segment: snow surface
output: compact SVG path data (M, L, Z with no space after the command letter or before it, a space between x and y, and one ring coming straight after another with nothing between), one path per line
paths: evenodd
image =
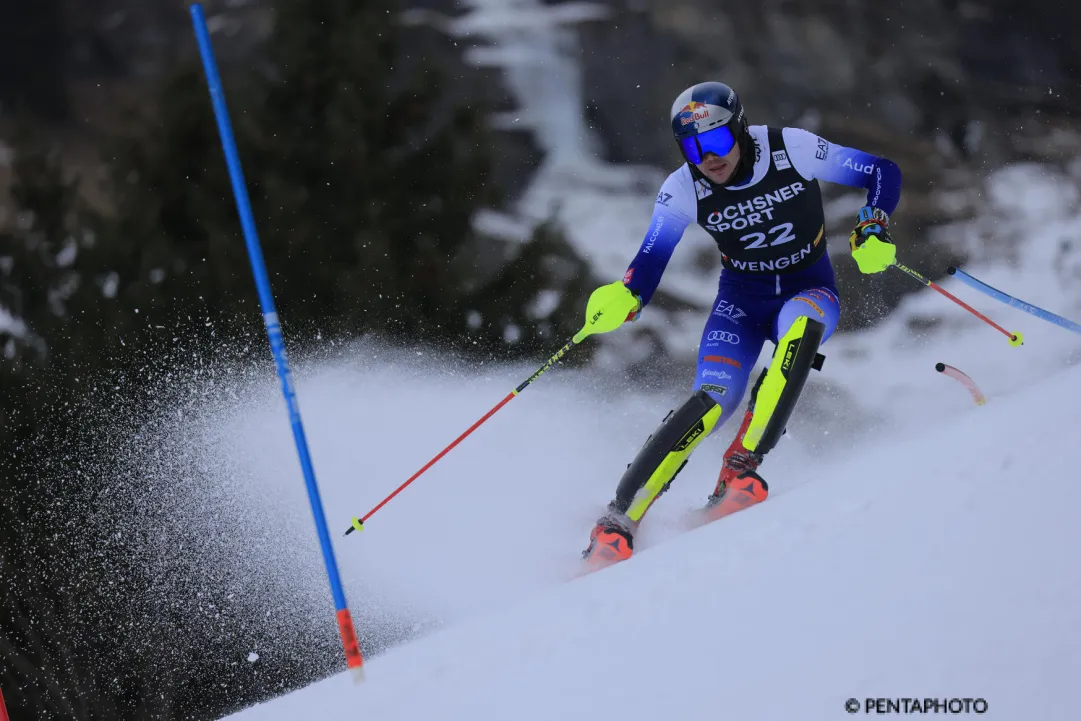
M849 697L984 698L989 719L1075 719L1069 688L1081 669L1081 582L1077 570L1080 447L1073 440L1081 418L1081 367L1054 374L1027 391L969 406L947 422L925 419L922 429L907 436L862 438L849 456L766 473L773 495L764 503L698 530L644 544L633 559L602 572L521 595L513 602L370 659L361 685L345 673L228 717L231 721L334 719L357 714L379 719L594 719L599 714L618 719L837 719ZM549 492L541 508L527 508L533 481L556 478L572 459L586 459L591 438L604 426L602 408L593 415L569 414L562 432L581 437L558 457L517 457L518 472L506 480L523 503L500 524L480 527L467 501L477 498L459 458L396 509L400 513L435 511L447 520L440 528L429 517L409 526L434 540L398 552L397 581L412 585L434 555L463 553L462 537L476 541L470 559L450 558L445 577L429 591L454 597L457 588L486 578L492 586L526 572L539 576L535 547L548 544L533 513L554 513ZM395 520L389 513L360 539L337 543L346 562L367 565ZM611 478L563 501L563 517L548 516L562 538L588 497L611 486ZM562 572L571 573L580 544L564 543ZM663 497L656 508L685 510L693 506L686 497ZM681 481L704 497L706 468ZM440 408L465 407L470 388L460 388ZM539 423L522 412L502 421L502 429ZM447 486L456 486L464 502L440 508ZM477 443L495 451L498 431Z

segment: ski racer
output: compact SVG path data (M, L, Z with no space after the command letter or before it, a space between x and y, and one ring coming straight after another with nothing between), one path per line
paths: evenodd
M818 351L836 329L841 303L826 242L824 213L819 180L867 190L867 198L848 239L853 257L862 273L879 273L893 264L896 252L887 228L900 197L902 178L898 166L889 160L833 143L801 128L749 125L740 99L732 88L720 82L704 82L686 89L675 99L670 115L673 134L685 161L661 186L646 236L622 279L597 289L591 298L634 322L651 300L674 250L690 223L697 223L713 237L723 257L718 292L703 329L692 393L681 407L670 412L625 470L605 515L598 520L583 555L589 563L609 563L631 557L636 530L648 509L670 485L699 443L733 417L745 394L751 372L767 339L776 344L772 359L757 380L735 438L724 454L718 481L703 510L708 521L765 500L769 486L756 470L783 434L811 368L821 369L824 358Z

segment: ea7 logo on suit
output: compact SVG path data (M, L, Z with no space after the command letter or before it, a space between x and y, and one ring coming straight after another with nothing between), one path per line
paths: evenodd
M715 315L727 318L738 324L740 318L746 317L746 313L741 309L723 299L720 299L713 313Z
M829 149L829 142L822 138L818 138L817 141L816 159L820 160L824 160L828 157Z

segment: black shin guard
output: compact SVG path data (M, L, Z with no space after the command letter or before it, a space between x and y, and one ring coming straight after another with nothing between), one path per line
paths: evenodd
M659 427L648 439L633 461L628 466L619 483L611 509L628 515L634 523L639 522L649 506L669 485L685 464L692 451L714 428L721 414L721 407L704 391L698 390L677 410L670 412Z

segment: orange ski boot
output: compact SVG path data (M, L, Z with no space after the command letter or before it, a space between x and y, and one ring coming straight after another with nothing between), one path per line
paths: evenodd
M748 409L736 437L725 453L723 465L714 492L709 498L704 510L707 521L715 520L765 500L768 495L768 484L756 471L763 459L762 455L750 451L743 446L742 442L752 418L752 411Z
M630 558L633 551L633 537L631 531L622 523L610 516L605 516L599 520L590 535L590 544L583 554L586 564L593 568L601 568Z
M721 471L721 479L717 485L720 490L711 495L704 510L705 520L709 522L764 501L768 496L768 483L753 470L731 471L727 467ZM734 477L725 478L726 474Z

